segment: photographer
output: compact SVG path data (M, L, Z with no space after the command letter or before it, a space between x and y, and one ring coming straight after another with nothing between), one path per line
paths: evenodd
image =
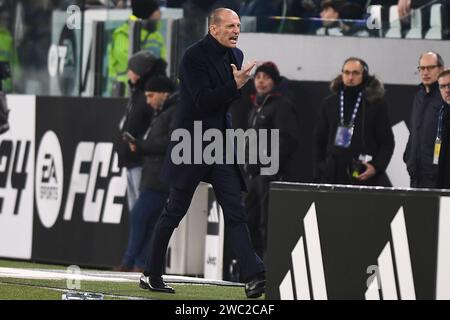
M382 186L391 186L385 171L393 154L394 146L394 138L387 111L387 106L384 100L384 91L383 84L375 77L369 74L369 67L362 59L350 57L346 60L342 68L342 73L331 82L331 89L333 94L324 99L320 107L318 120L313 139L313 156L314 180L319 183L346 184Z

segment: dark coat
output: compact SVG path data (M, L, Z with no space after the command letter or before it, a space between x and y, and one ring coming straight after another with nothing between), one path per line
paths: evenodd
M437 82L430 86L430 93L426 92L425 87L421 84L414 98L411 116L410 129L410 134L403 158L410 176L411 187L435 188L437 181L437 166L433 164L433 154L437 131L437 124L440 109L442 105L442 101Z
M218 129L225 134L225 129L232 129L231 116L228 111L233 100L239 98L240 94L232 75L231 66L227 72L224 67L224 55L228 54L231 61L240 69L243 59L243 52L237 48L227 49L222 46L209 34L187 49L180 63L180 102L175 114L174 129L186 129L194 141L194 121L201 121L203 131L212 128ZM209 170L211 166L204 163L194 164L194 152L191 152L191 163L174 164L171 159L172 148L180 142L171 141L165 159L160 178L172 187L185 188L192 187L192 184L201 180ZM244 178L240 175L242 188L246 190ZM193 142L191 140L191 151L194 151ZM203 147L208 144L204 142Z
M385 172L393 153L394 147L394 138L387 111L387 106L384 100L384 89L382 83L374 77L370 77L363 89L362 102L355 118L353 139L349 148L336 147L334 144L336 132L340 121L340 90L344 87L340 76L331 83L333 94L324 99L320 107L319 114L313 139L313 155L314 181L322 183L345 184L356 184L389 186L390 183ZM370 162L375 168L377 172L375 176L363 183L351 178L352 161L358 158L360 154L370 155L374 158ZM355 104L351 105L343 111L348 117L345 122L347 124Z
M443 115L442 142L440 155L439 160L438 169L438 173L437 188L450 189L450 105L443 103L444 106Z
M279 130L279 172L270 179L275 180L280 180L289 181L293 178L289 171L288 164L291 156L298 149L298 121L294 106L291 101L285 98L277 89L267 95L259 106L256 101L256 96L252 96L253 107L250 111L248 119L248 128L252 128L257 130L264 129L268 130L275 129ZM255 176L260 173L261 164L245 164L246 175Z
M119 167L133 168L142 165L142 160L140 155L135 152L131 152L127 142L122 139L123 133L127 131L134 137L137 139L141 138L149 126L152 118L153 112L147 105L143 87L144 83L144 80L140 80L134 86L130 84L130 97L123 117L121 121L122 125L118 133L118 137L116 139L115 148L118 154Z
M172 95L166 100L161 109L155 112L150 126L144 135L143 140L138 143L138 151L143 157L143 164L140 188L141 190L148 189L163 192L168 192L169 190L168 185L160 181L159 176L167 148L169 144L171 129L173 126L174 113L178 103L178 93Z

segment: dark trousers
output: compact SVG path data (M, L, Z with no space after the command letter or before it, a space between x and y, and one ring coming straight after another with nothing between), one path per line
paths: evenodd
M213 165L205 176L200 180L208 182L212 185L218 202L222 207L224 216L225 226L231 242L231 246L239 262L241 276L243 281L247 282L251 278L260 273L266 271L262 261L256 254L252 247L248 230L245 210L242 201L240 180L235 165ZM192 187L183 189L171 188L169 198L163 211L155 227L149 259L147 260L145 274L156 276L161 276L163 272L164 261L166 252L170 238L175 228L177 227L189 208L193 195L200 181L192 181Z
M127 248L122 261L123 265L131 268L135 267L140 268L145 268L145 265L150 248L151 235L157 220L161 213L168 196L168 193L147 189L145 189L140 192L137 200L130 215L130 230Z
M248 225L253 246L257 254L261 257L265 256L267 244L267 231L268 209L269 177L258 175L248 180L248 192L245 203L246 210L248 217Z

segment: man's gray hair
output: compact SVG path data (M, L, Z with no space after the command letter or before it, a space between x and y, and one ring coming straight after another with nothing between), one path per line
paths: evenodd
M232 10L227 8L218 8L214 10L213 10L209 16L208 17L208 27L210 27L212 25L218 25L222 22L221 13L225 11L230 11L236 13Z

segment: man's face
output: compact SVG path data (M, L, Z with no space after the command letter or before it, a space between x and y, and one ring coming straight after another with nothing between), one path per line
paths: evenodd
M152 108L155 110L157 110L162 107L165 101L169 94L165 92L159 92L147 91L145 92L146 100L147 104Z
M162 15L161 11L159 9L155 11L151 14L153 15L150 15L148 19L151 20L156 21L156 22L160 20Z
M450 75L445 75L447 76L440 77L438 81L441 95L443 100L448 104L450 105Z
M229 48L236 48L238 39L240 32L240 20L238 15L234 11L230 10L225 10L220 13L220 21L218 24L214 24L210 26L210 34L223 46Z
M336 11L331 7L325 7L320 13L321 19L323 19L322 23L324 26L328 26L333 24L335 22L331 20L334 20L339 19L339 13Z
M342 73L342 78L344 85L350 87L354 87L360 85L363 81L363 67L359 61L349 61L343 66Z
M255 76L254 81L255 87L257 94L261 95L265 95L271 91L274 87L274 82L271 77L264 72L260 70Z
M438 66L438 63L436 55L431 53L426 53L421 58L419 63L419 67L418 67L422 83L426 86L430 86L432 84L437 81L438 74L443 70L443 66Z
M130 81L132 84L136 84L136 83L140 78L140 76L131 70L128 70L128 77Z

